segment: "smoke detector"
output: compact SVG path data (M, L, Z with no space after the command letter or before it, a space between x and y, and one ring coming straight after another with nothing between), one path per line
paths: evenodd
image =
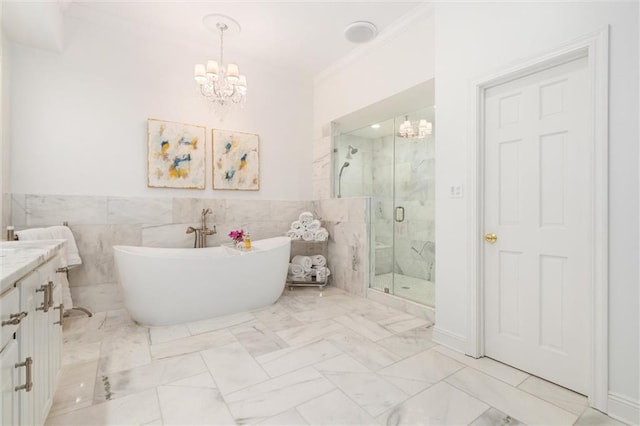
M346 26L344 33L346 39L351 42L356 43L365 43L371 40L376 37L377 33L377 27L373 23L366 21L356 21Z

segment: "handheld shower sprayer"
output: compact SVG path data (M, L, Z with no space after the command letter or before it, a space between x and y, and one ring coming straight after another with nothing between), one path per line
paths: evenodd
M339 172L339 177L341 177L343 172L344 168L348 167L351 164L347 161L345 161L341 167L340 171Z
M341 167L340 172L339 170L338 187L338 191L337 198L341 198L341 180L342 174L344 169L350 165L351 164L347 161L345 161Z

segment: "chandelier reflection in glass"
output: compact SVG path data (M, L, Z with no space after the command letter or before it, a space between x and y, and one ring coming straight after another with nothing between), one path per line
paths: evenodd
M425 119L421 119L416 123L410 121L406 115L405 117L405 121L400 124L398 134L400 137L412 139L420 139L424 138L428 135L431 135L433 130L433 125Z
M201 94L218 106L224 106L234 104L243 104L246 100L247 84L245 76L239 74L238 64L230 63L225 66L223 60L223 50L224 32L229 30L229 24L225 20L229 21L237 25L237 23L224 15L209 15L203 20L206 24L208 18L220 18L219 22L216 22L215 26L220 33L220 53L219 62L214 60L208 60L206 64L195 64L194 77L199 86ZM236 29L239 31L239 24Z

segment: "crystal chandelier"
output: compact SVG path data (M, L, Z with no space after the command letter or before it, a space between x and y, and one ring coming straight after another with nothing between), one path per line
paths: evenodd
M194 77L199 86L201 94L210 101L219 106L224 106L232 104L243 104L246 100L247 84L245 76L239 74L238 64L230 63L225 66L223 60L223 48L224 32L230 29L230 25L234 25L239 33L239 25L232 19L223 15L209 15L202 20L205 24L212 19L216 19L215 27L220 33L220 53L219 62L212 60L208 60L206 64L195 64Z
M433 130L432 123L427 121L426 119L421 119L417 122L417 126L408 119L408 116L405 116L405 121L400 124L398 134L400 137L412 139L420 139L424 138L428 135L431 135Z

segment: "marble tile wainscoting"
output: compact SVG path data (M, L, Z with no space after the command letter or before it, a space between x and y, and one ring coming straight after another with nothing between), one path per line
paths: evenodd
M311 201L246 200L164 197L126 197L11 194L11 220L16 229L61 225L66 220L74 234L84 264L70 271L70 283L74 304L95 311L113 310L122 307L121 293L115 272L112 245L139 245L151 247L193 247L194 235L185 233L188 226L200 226L201 211L205 208L211 208L214 214L207 216L207 226L212 227L215 223L218 234L208 237L208 246L215 246L228 241L227 235L230 230L242 228L249 231L254 240L283 235L300 213L313 208Z
M70 282L74 303L94 311L114 310L122 307L121 293L115 272L112 245L139 245L151 247L193 247L193 234L185 234L187 226L199 226L202 208L211 208L214 214L206 218L208 226L216 225L218 234L208 237L208 246L215 246L228 241L229 230L242 228L250 231L254 240L283 235L302 211L311 210L323 223L330 233L328 252L333 285L355 294L364 295L368 281L369 256L368 247L369 199L365 197L311 201L245 200L190 198L109 197L19 194L13 194L11 198L11 219L16 229L57 225L67 221L75 237L84 264L70 271Z

